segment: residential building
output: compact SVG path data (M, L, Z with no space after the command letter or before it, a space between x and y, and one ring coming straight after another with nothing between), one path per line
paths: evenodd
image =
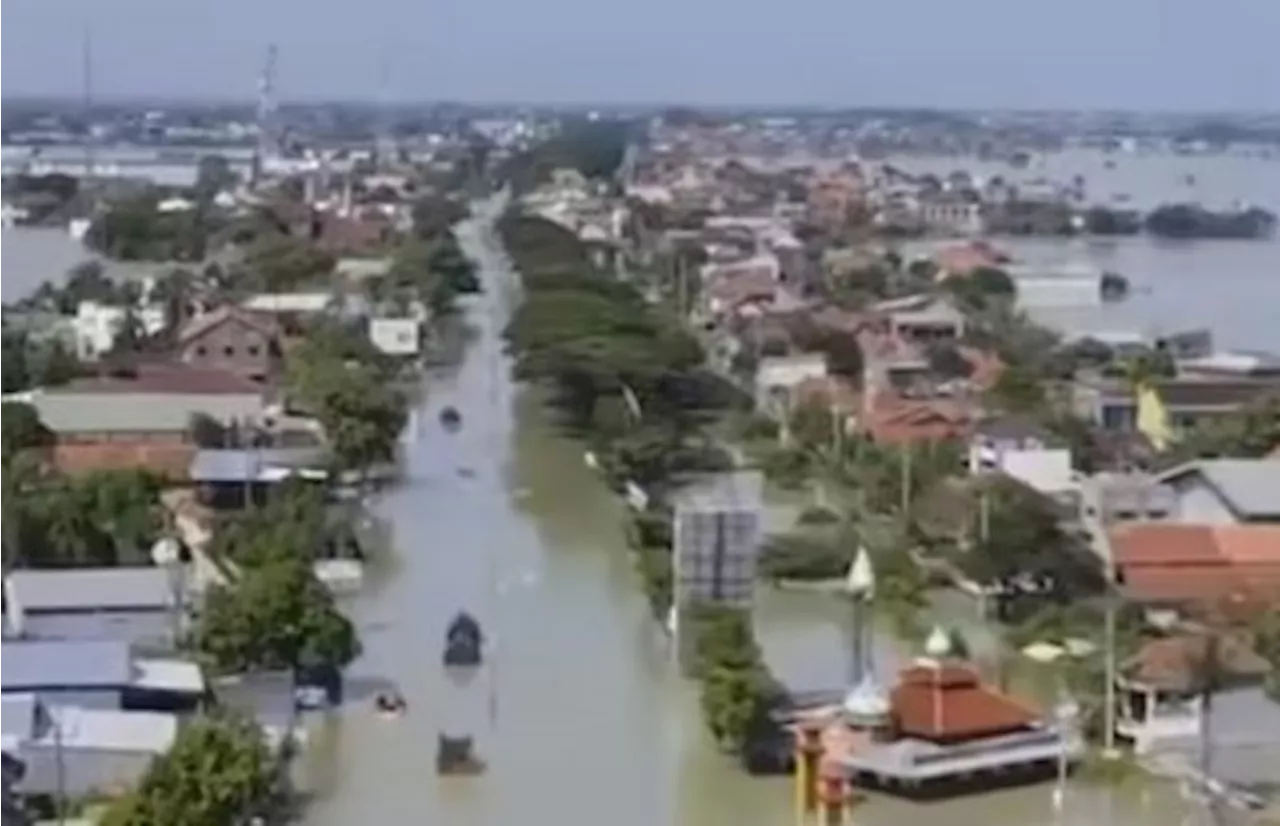
M1240 599L1254 595L1280 596L1280 525L1206 525L1134 522L1113 527L1109 530L1110 546L1122 591L1129 600L1155 608L1177 608L1218 603L1228 599Z
M1076 379L1071 388L1071 404L1076 415L1110 432L1134 432L1138 427L1138 404L1130 385L1123 380L1099 376L1084 376Z
M31 640L111 640L157 647L172 647L183 630L187 600L184 571L178 567L56 569L43 570L23 569L12 571L5 577L5 612L8 630Z
M16 791L26 796L60 795L67 799L79 799L92 795L111 794L134 786L145 774L154 759L172 747L178 733L178 718L172 714L146 711L126 711L82 708L71 706L46 706L35 694L4 694L3 699L3 725L4 753L22 764L21 778L16 781Z
M1079 493L1080 481L1072 466L1072 455L1069 449L1058 445L1057 440L1033 422L1011 418L1004 418L983 422L970 440L968 462L970 474L1000 473L1014 479L1051 498L1061 500Z
M760 359L755 376L755 392L757 408L783 420L787 419L794 403L794 390L807 380L823 378L828 375L827 357L822 353L803 353L789 356L773 356Z
M692 635L680 633L688 626L683 615L692 605L705 603L749 607L753 601L758 553L763 536L763 477L754 470L703 475L675 493L673 521L673 558L674 584L673 617L680 662L686 668L692 663L693 645Z
M186 480L191 461L196 449L195 445L166 441L110 441L106 442L82 443L72 442L55 444L50 455L52 464L58 471L70 475L79 475L105 470L145 469L173 482L182 482Z
M921 343L957 340L963 336L966 322L964 314L948 299L928 294L922 294L879 302L872 306L871 310L887 318L887 332L893 336Z
M1280 524L1280 459L1265 458L1261 459L1209 459L1199 460L1170 469L1159 476L1159 480L1173 491L1175 517L1181 522L1208 525Z
M1097 519L1106 524L1137 521L1162 521L1175 519L1177 505L1173 489L1149 473L1134 471L1098 473L1086 478L1081 486L1081 509L1085 522Z
M224 424L262 421L268 413L267 390L260 384L223 370L194 368L178 364L140 364L132 375L90 377L32 393L31 402L45 425L56 434L59 444L130 443L185 443L192 415L204 414Z
M908 399L889 394L880 394L867 406L861 425L871 439L879 444L908 445L969 438L980 412L976 405L963 399L947 398Z
M1178 361L1178 369L1181 374L1190 376L1252 378L1280 378L1280 356L1273 353L1250 351L1224 351Z
M250 379L261 381L273 375L281 365L280 324L271 314L252 311L232 305L225 305L217 309L191 319L178 333L178 344L181 362L204 369L218 369Z
M1207 378L1180 377L1157 380L1140 389L1137 395L1136 421L1138 429L1160 450L1175 442L1189 431L1221 417L1235 412L1244 406L1280 392L1280 381L1269 379Z
M134 658L128 642L113 640L53 640L23 641L5 639L3 643L3 670L0 674L0 691L4 694L34 694L50 706L68 705L82 708L173 711L194 709L204 698L207 686L198 664L178 659L154 658Z
M1280 765L1280 706L1266 696L1261 684L1271 665L1254 651L1248 634L1225 635L1217 638L1215 655L1220 667L1221 685L1208 709L1204 702L1195 665L1209 657L1207 636L1190 632L1148 641L1135 655L1121 665L1118 686L1120 697L1116 733L1133 743L1135 752L1141 755L1180 753L1185 760L1198 760L1206 714L1214 736L1213 773L1218 779L1243 784L1263 783L1274 779L1274 766Z

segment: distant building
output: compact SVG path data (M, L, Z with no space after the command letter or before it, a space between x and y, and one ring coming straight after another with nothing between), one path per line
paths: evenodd
M1010 264L1002 267L1013 282L1016 289L1018 307L1025 310L1099 306L1103 300L1103 282L1104 274L1102 270L1085 264L1071 264L1054 266L1034 264Z
M680 660L687 666L691 661L693 641L681 633L683 615L690 606L702 603L749 607L753 600L758 552L763 533L762 476L755 470L708 474L683 488L675 495L673 535L674 605L675 629Z

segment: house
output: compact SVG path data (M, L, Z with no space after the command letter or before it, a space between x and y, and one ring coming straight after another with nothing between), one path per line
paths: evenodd
M806 353L786 356L773 356L760 359L755 378L756 408L782 419L788 418L794 402L794 390L806 381L827 376L828 368L826 355L822 353Z
M1228 351L1211 353L1198 357L1181 360L1177 364L1180 374L1192 376L1230 376L1240 378L1249 378L1280 377L1280 356L1272 353L1249 351Z
M887 332L893 336L921 343L929 343L941 341L953 341L963 336L966 322L964 315L953 303L944 298L927 294L923 294L879 302L872 306L871 310L887 318Z
M1136 423L1139 430L1159 449L1164 449L1189 431L1222 416L1236 412L1244 406L1280 392L1280 383L1272 379L1202 378L1181 376L1176 378L1159 379L1141 388L1137 394Z
M1184 523L1216 525L1267 524L1280 525L1280 459L1265 458L1261 459L1208 459L1191 462L1171 469L1160 475L1159 480L1173 491L1175 518Z
M906 445L968 438L977 420L978 410L971 404L959 399L940 398L926 399L907 399L888 394L880 394L867 406L862 424L863 429L873 441L883 444Z
M1055 445L1056 440L1033 422L1011 418L1005 418L983 422L969 441L969 469L972 474L998 472L1015 479L1049 497L1058 498L1079 493L1079 483L1073 470L1071 450Z
M40 640L111 640L153 646L171 647L183 630L184 612L187 599L184 574L181 568L138 567L35 570L23 569L12 571L5 577L5 613L9 630L26 638Z
M1138 428L1138 404L1131 387L1124 380L1094 375L1076 377L1071 387L1071 407L1076 415L1110 432L1132 432Z
M225 423L263 420L267 410L266 390L262 385L227 371L169 363L139 365L131 375L89 377L32 393L31 401L44 425L56 434L59 444L93 444L106 443L153 444L161 442L180 444L186 442L191 417L199 413Z
M1215 740L1215 775L1223 779L1244 783L1274 779L1265 776L1266 767L1280 764L1280 707L1265 696L1260 683L1270 671L1270 664L1255 651L1247 634L1230 634L1217 638L1214 655L1220 665L1223 685L1214 697L1211 710L1206 709L1197 681L1196 667L1209 656L1210 639L1204 634L1186 633L1147 641L1138 652L1121 665L1117 686L1120 696L1116 733L1132 742L1138 755L1179 750L1191 758L1199 752L1204 715L1210 714ZM1262 776L1249 777L1248 763Z
M1096 473L1084 480L1081 486L1081 509L1085 521L1097 519L1106 524L1135 521L1163 521L1173 519L1176 512L1176 501L1172 487L1162 483L1153 475L1141 471L1109 472Z
M1113 527L1109 530L1110 547L1122 591L1128 599L1151 607L1179 608L1210 604L1251 595L1280 596L1280 525L1203 525L1134 522Z
M145 774L154 759L172 747L178 732L178 718L172 714L144 711L124 711L45 705L37 695L29 694L4 694L2 701L4 754L21 763L22 768L14 789L26 796L60 795L73 799L99 794L111 794L133 787Z
M281 330L278 321L270 314L253 311L233 305L224 305L217 309L191 319L178 333L178 347L181 361L194 367L223 370L250 379L261 381L273 375L281 365Z
M20 640L4 639L2 652L4 667L0 675L0 694L34 694L49 705L67 705L81 708L168 711L190 710L197 707L206 694L206 684L199 665L184 660L159 658L135 658L127 642L116 640Z

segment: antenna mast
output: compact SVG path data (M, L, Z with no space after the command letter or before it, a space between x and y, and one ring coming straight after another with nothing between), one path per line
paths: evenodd
M376 120L375 151L376 166L385 169L394 161L395 150L391 132L391 125L389 97L390 69L389 60L385 49L380 57Z
M93 177L95 162L93 124L93 73L92 34L90 29L86 27L83 34L82 46L82 116L85 132L83 148L84 152L84 175L86 179Z
M267 158L274 157L278 154L276 127L277 104L275 98L275 78L277 58L277 46L273 43L268 46L262 71L259 81L257 109L258 140L255 155L255 170L260 173L262 165Z

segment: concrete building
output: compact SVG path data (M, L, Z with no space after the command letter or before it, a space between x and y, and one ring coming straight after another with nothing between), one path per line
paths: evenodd
M184 660L157 658L134 658L128 642L101 640L18 641L7 639L3 643L3 670L0 674L0 691L4 694L34 694L46 705L112 710L148 710L171 711L195 709L205 696L206 685L199 665Z
M767 357L760 359L755 376L755 399L757 408L775 417L786 419L793 405L795 390L806 381L825 378L828 374L827 357L822 353L805 353L796 355Z
M758 553L763 534L763 477L754 470L705 475L692 481L675 494L673 519L674 623L680 661L686 666L691 662L692 640L681 633L683 613L693 605L703 603L749 607L753 601Z

